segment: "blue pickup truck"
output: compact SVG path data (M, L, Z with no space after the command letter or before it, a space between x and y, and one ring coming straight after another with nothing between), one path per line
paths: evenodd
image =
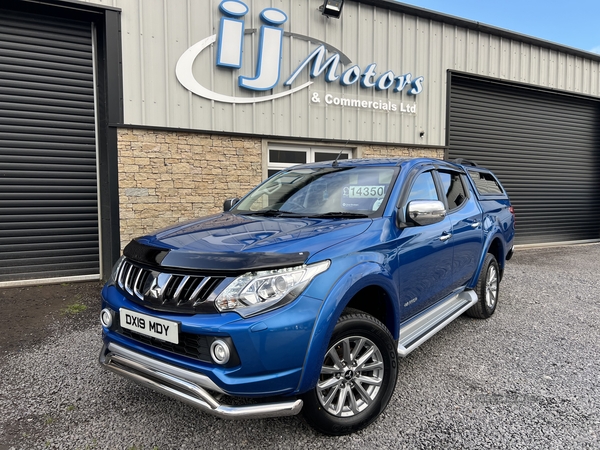
M494 314L505 263L512 256L515 219L509 198L497 178L489 171L467 161L449 162L424 158L345 160L296 166L277 173L242 198L226 200L222 213L184 223L130 241L102 292L103 347L100 354L100 365L140 384L223 418L260 418L301 414L308 424L320 432L333 435L349 434L372 423L387 406L396 385L399 358L407 355L461 314L484 319Z

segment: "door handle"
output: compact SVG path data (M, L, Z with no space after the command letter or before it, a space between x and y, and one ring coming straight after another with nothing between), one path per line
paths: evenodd
M475 229L476 228L478 228L481 224L481 222L477 221L471 223L471 227Z
M452 237L452 233L448 232L444 231L446 232L443 232L441 237L440 238L439 237L440 241L445 241L451 238Z

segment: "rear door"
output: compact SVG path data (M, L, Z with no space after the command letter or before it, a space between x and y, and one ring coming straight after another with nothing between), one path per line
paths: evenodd
M447 217L451 224L452 230L452 237L449 242L453 249L452 270L452 280L451 290L465 285L472 277L478 265L483 245L482 211L474 193L469 189L469 185L465 175L450 169L441 169L437 171L437 176L448 212Z

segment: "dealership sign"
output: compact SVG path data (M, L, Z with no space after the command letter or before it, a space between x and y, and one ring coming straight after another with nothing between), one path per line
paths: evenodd
M424 77L420 76L413 79L410 73L399 75L390 70L378 72L376 63L368 64L363 71L356 63L343 71L341 67L342 55L341 51L334 51L327 59L327 49L334 49L322 42L306 57L283 83L286 90L269 95L257 97L235 97L212 91L199 83L193 75L192 67L197 57L207 48L216 42L217 46L216 66L235 70L242 69L242 57L245 34L245 22L242 18L250 11L246 4L238 0L223 0L219 7L224 16L221 19L219 33L203 39L185 51L179 59L176 66L176 74L179 81L187 90L207 99L231 104L258 103L284 97L309 87L313 81L297 85L296 80L304 70L309 70L311 79L323 76L327 83L338 83L343 87L358 84L361 89L383 91L390 90L395 93L405 92L415 96L422 92ZM255 75L251 77L238 75L238 86L251 91L270 91L280 85L283 50L283 38L286 34L281 27L288 19L286 13L276 8L266 8L259 14L263 24L259 32L259 48ZM344 104L338 97L326 96L325 103L346 106L362 106L362 102ZM369 102L378 105L374 108L396 112L397 108L394 103ZM294 37L314 42L310 37L295 34ZM313 96L313 104L318 97Z

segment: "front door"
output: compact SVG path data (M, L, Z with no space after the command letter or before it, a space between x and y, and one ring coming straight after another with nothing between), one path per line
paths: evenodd
M438 223L424 226L408 227L402 230L396 242L398 251L398 265L394 277L399 286L401 316L403 322L441 299L451 290L453 282L452 272L453 250L449 241L452 231L452 227L449 217ZM415 180L411 188L406 204L414 200L439 200L432 172L427 171L420 174Z

